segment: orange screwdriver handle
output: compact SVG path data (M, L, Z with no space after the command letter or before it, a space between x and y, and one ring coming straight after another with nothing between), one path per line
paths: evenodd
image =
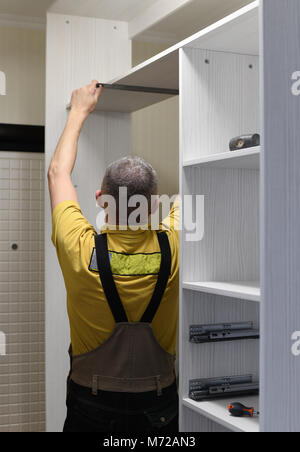
M245 406L240 403L233 403L228 405L228 410L231 415L235 417L254 417L254 408L249 408Z

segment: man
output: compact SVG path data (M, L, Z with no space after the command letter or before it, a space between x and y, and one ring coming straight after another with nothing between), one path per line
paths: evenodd
M76 91L72 95L71 108L66 127L59 142L48 171L49 188L53 215L53 240L66 285L68 311L71 333L71 369L68 381L67 414L64 432L150 432L165 433L178 431L178 400L174 369L178 314L179 236L175 227L179 214L176 202L170 214L158 231L143 227L131 228L128 219L121 218L120 207L116 208L114 225L106 216L107 225L99 235L81 213L76 192L71 180L71 174L76 160L79 136L84 122L97 104L102 88L97 88L97 80L90 85ZM102 207L107 207L106 200L110 197L119 205L119 189L127 189L127 197L141 195L146 199L149 217L157 207L152 200L157 191L157 177L153 167L141 159L129 157L112 164L107 168L101 189L96 194L96 198Z

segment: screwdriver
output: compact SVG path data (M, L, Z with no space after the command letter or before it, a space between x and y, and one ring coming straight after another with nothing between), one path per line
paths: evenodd
M255 412L255 411L253 407L249 408L240 403L232 403L228 405L228 410L231 415L235 417L251 417L258 416L259 414L259 412Z

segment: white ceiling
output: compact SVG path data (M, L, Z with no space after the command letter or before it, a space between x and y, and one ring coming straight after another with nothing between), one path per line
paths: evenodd
M53 12L67 14L96 17L113 20L130 21L136 16L160 0L0 0L0 14L23 16L40 18L44 18L48 9Z
M162 0L83 0L55 0L50 10L57 13L71 14L85 16L91 16L111 20L130 21L135 17L158 1Z

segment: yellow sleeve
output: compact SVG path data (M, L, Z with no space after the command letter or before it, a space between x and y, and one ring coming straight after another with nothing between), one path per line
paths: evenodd
M79 272L85 264L86 259L88 259L90 245L96 232L93 227L83 215L78 204L72 201L65 201L61 203L54 209L52 219L52 240L57 252L59 262L65 278L75 272Z
M172 275L178 275L176 276L178 279L179 269L179 240L180 218L180 201L178 197L174 203L169 215L165 218L161 224L161 229L167 232L171 249L172 255Z
M162 228L165 229L179 231L180 223L180 200L177 198L175 201L169 214L162 222Z

